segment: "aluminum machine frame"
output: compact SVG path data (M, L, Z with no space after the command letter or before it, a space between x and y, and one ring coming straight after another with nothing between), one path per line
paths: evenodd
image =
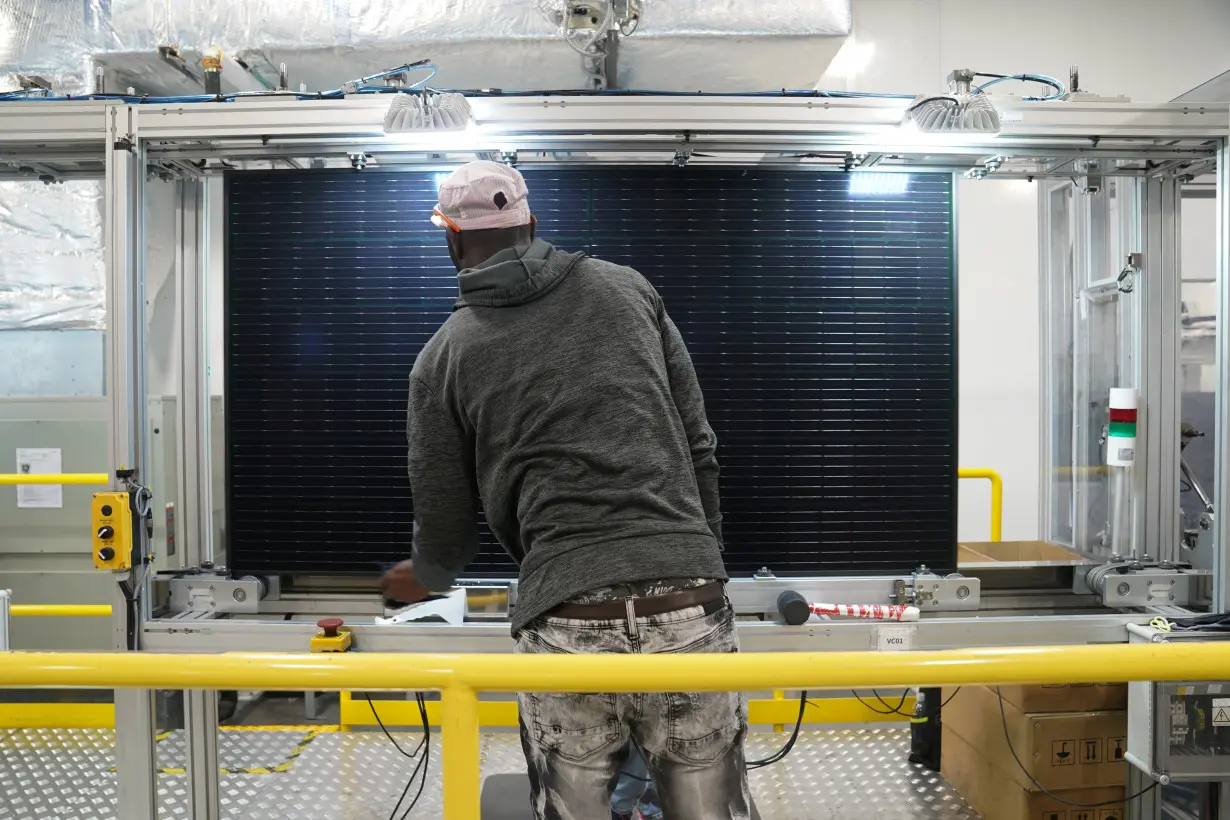
M471 98L477 127L461 134L385 135L381 125L389 101L380 96L304 101L260 97L226 104L142 105L92 101L5 105L0 120L0 177L103 178L105 195L108 391L112 410L111 469L126 465L139 481L150 473L150 437L146 418L143 214L146 186L171 182L179 187L176 272L179 296L178 489L176 512L180 568L153 572L137 557L132 570L116 574L114 648L165 652L306 651L320 615L345 616L358 651L509 652L508 624L501 618L516 590L505 581L479 585L502 602L489 620L475 607L466 623L376 626L383 607L376 594L274 579L236 579L213 565L205 292L209 177L234 168L321 167L445 168L478 156L531 164L717 164L813 168L818 172L936 172L1042 181L1097 176L1131 179L1139 192L1146 317L1132 339L1141 359L1141 406L1158 417L1141 425L1146 455L1132 494L1146 549L1159 559L1140 569L1183 581L1193 591L1166 602L1092 589L1085 577L1105 559L963 567L960 576L938 577L921 568L909 576L778 580L767 572L729 585L745 652L879 649L884 627L867 621L823 621L792 628L779 622L773 606L779 592L790 587L815 600L918 603L925 613L904 642L907 649L1124 642L1158 613L1180 614L1206 593L1215 612L1230 605L1230 516L1215 516L1212 570L1189 573L1179 561L1172 495L1178 466L1177 437L1160 434L1174 417L1177 310L1164 279L1173 273L1178 185L1215 173L1218 207L1217 453L1216 510L1230 509L1230 342L1223 317L1230 315L1230 115L1226 107L1085 102L1006 103L1000 135L907 135L899 129L904 102L810 97L499 96ZM118 814L128 820L155 819L154 693L116 690ZM185 698L192 812L200 820L218 817L217 708L214 692L192 691ZM1161 816L1156 791L1130 813L1143 820ZM1230 818L1229 798L1219 820Z

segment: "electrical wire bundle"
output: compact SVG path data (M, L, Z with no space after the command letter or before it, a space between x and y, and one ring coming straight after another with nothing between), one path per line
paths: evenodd
M438 66L427 60L420 60L345 83L339 88L318 92L279 90L232 92L214 95L210 94L171 96L90 93L78 95L57 95L44 88L18 89L0 93L0 101L35 101L100 100L122 102L128 104L176 104L214 102L229 102L240 99L287 97L303 100L338 99L357 94L416 93L431 90L427 85L439 72ZM666 91L643 89L540 89L533 90L470 89L456 91L466 96L481 97L578 96L746 97L826 98L841 99L889 99L916 100L916 95L815 89L784 89L771 91L739 92ZM974 77L987 78L987 82L970 89L978 95L991 86L1008 81L1032 82L1048 86L1052 92L1042 96L1023 96L1025 101L1051 101L1061 99L1067 94L1063 82L1046 75L1025 73L1009 75L989 73L974 73ZM370 83L415 70L430 71L426 76L407 85L374 85ZM569 38L569 45L588 57L594 57L595 39L579 47Z
M417 761L400 796L390 813L389 820L405 820L418 802L424 790L427 777L430 746L430 729L424 697L422 693L416 693L415 698L419 709L422 731L422 737L413 752L407 752L391 734L379 716L374 703L370 695L364 695L380 728L384 734L402 756ZM398 818L398 813L417 777L419 786L413 798Z
M89 93L78 95L57 95L44 88L19 89L0 93L0 101L38 102L43 101L81 101L94 100L122 102L126 104L178 104L220 102L230 102L240 99L262 99L274 97L288 97L302 100L341 99L351 94L417 93L438 74L438 66L426 60L421 60L347 82L340 88L319 92L280 90L229 92L230 93L169 96L158 96L123 94ZM413 70L429 70L428 75L407 85L369 85L374 81L406 73Z

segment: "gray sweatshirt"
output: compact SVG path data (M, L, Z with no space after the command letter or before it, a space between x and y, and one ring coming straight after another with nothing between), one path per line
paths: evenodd
M447 589L478 551L477 513L480 503L492 532L519 566L518 601L511 620L514 634L535 618L585 591L617 584L669 578L727 578L722 560L716 440L706 418L702 396L687 349L654 288L635 270L562 251L538 239L532 245L509 249L459 276L461 294L453 313L419 354L411 374L408 416L409 470L415 509L413 557L417 577L432 590Z

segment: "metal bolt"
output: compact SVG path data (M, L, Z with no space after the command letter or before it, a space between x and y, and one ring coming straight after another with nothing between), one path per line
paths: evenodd
M1170 585L1173 586L1177 583L1176 582L1173 578L1171 581L1170 579Z
M939 606L939 603L941 603L937 600L932 600L932 605L935 606Z
M965 600L970 596L970 589L966 586L960 586L957 590L957 595L958 599Z
M215 602L211 600L209 604L210 607L212 608L216 607L216 603Z
M1169 596L1170 601L1174 601L1176 597L1172 592Z
M233 592L233 597L236 601L241 603L246 601L247 595L245 590L241 588L236 588Z
M211 593L216 591L216 590L215 586L211 585L209 588L209 590Z
M1126 596L1130 591L1130 585L1126 582L1122 582L1117 586L1117 591L1120 596Z

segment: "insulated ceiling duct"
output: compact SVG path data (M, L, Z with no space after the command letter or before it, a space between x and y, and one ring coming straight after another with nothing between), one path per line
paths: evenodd
M130 86L150 94L200 93L200 53L209 46L220 46L230 59L222 75L234 90L275 83L279 64L288 64L293 88L304 82L311 91L336 88L344 81L422 57L430 57L442 70L432 84L442 88L558 89L587 87L587 74L557 25L541 12L542 0L454 0L450 3L324 0L289 3L276 0L218 0L212 3L153 0L85 0L59 0L0 0L0 75L29 70L59 78L78 76L77 92L89 86L84 63L93 54L110 72L116 90ZM691 91L743 91L814 87L851 28L851 0L798 0L768 4L742 0L642 0L643 12L633 35L622 40L619 58L620 87Z
M0 0L0 91L18 88L18 74L44 77L57 93L79 94L95 89L94 68L101 69L106 89L156 95L201 94L204 90L201 52L214 45L223 49L222 92L253 91L276 86L280 63L288 64L291 89L332 90L349 80L428 56L441 70L431 83L437 88L578 89L590 87L591 76L548 10L568 7L565 0L451 0L447 2L316 0L216 0ZM619 41L617 87L673 91L754 91L814 87L851 30L851 0L790 0L769 4L745 0L635 0L640 10L635 32ZM68 196L25 181L0 192L0 234L10 238L0 248L0 329L102 328L103 308L98 186L84 181ZM82 264L66 269L59 259L33 258L26 250L58 235L72 236ZM70 270L63 281L48 276L52 270Z

